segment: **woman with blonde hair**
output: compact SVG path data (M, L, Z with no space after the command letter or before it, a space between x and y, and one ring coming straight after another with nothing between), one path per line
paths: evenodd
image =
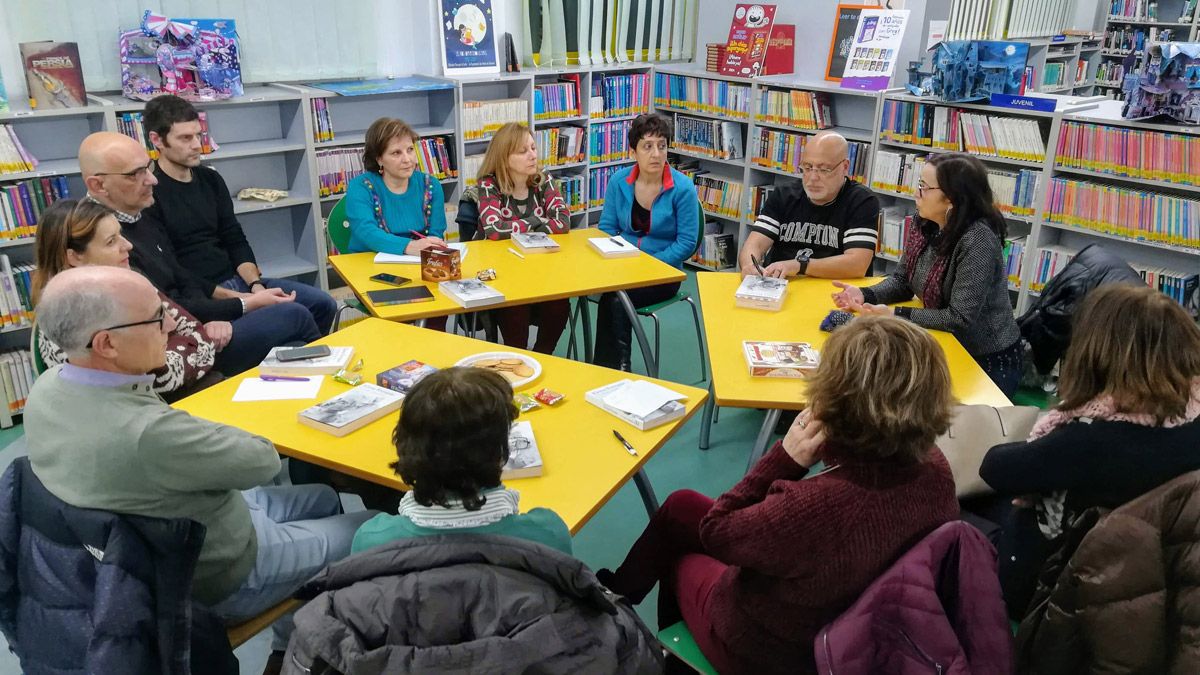
M933 441L949 427L951 395L948 367L939 345L922 329L895 317L860 317L831 335L823 349L819 368L808 384L809 405L783 438L736 486L716 500L686 489L668 497L615 573L602 569L598 576L612 590L638 604L658 581L660 628L684 619L704 654L721 673L782 673L815 672L812 643L819 630L849 607L867 587L913 543L959 514L950 467ZM819 474L802 481L818 461L826 466Z
M1036 585L1036 576L1072 517L1092 507L1115 508L1184 473L1200 468L1200 328L1179 303L1149 286L1110 284L1091 290L1074 317L1071 341L1060 366L1059 406L1037 422L1027 441L996 446L986 454L979 475L999 494L1015 498L1016 511L994 519L1003 521L999 545L1001 580L1011 616L1023 615Z
M498 130L489 145L478 175L478 182L464 198L476 201L478 205L478 225L483 236L491 240L509 239L514 233L566 234L570 229L570 212L565 202L546 174L542 173L538 165L536 144L528 126L509 122ZM494 310L504 344L524 349L528 347L530 324L536 324L538 329L533 351L549 354L553 352L566 326L569 315L569 302L565 299Z
M97 202L89 200L60 200L49 206L41 215L37 227L35 249L36 268L32 281L32 293L35 303L49 280L65 269L87 265L103 265L129 268L129 252L133 246L121 235L121 226L111 209ZM204 326L182 307L160 292L159 296L166 314L174 320L175 327L168 334L166 366L154 373L153 388L169 402L223 379L212 371L217 354L225 345L210 338ZM37 345L40 356L48 366L66 363L66 356L58 346L43 334L38 337Z

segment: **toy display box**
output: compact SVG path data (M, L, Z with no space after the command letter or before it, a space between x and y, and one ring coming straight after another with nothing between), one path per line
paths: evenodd
M147 100L161 94L174 94L192 101L219 100L241 95L243 91L238 40L234 21L229 19L171 19L146 10L139 28L123 32L119 38L119 54L122 71L122 94L130 99Z

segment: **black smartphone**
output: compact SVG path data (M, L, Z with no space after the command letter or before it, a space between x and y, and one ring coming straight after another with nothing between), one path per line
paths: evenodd
M411 282L411 278L401 277L396 275L385 273L381 273L369 277L373 281L398 286L402 286Z
M314 346L284 349L280 349L276 354L276 358L281 362L286 362L319 358L330 356L331 352L329 346L319 345Z

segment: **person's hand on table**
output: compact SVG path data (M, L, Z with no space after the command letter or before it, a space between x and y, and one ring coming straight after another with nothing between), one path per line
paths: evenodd
M894 316L894 308L889 305L862 303L857 305L851 305L849 310L865 316Z
M822 423L818 420L811 419L810 411L805 410L798 415L782 441L783 448L791 458L804 468L810 468L821 460L821 452L826 439Z
M838 308L844 310L849 310L854 306L861 306L864 302L864 297L862 291L855 286L839 281L833 281L832 284L840 290L833 293L831 296Z
M800 263L794 260L786 260L772 263L765 268L766 276L771 277L784 279L800 275Z
M406 247L405 254L410 255L417 255L423 250L430 248L446 248L447 244L443 239L436 237L428 236L421 239L413 239Z
M225 321L210 321L203 325L205 334L210 338L214 344L216 351L221 351L230 341L233 335L232 323Z

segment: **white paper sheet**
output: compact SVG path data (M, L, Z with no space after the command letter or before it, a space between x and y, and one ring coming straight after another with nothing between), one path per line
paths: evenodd
M670 390L666 388L648 381L636 380L631 384L608 396L604 401L610 406L639 417L646 417L670 401L679 401L686 400L686 396Z
M275 381L265 381L257 377L244 379L240 384L232 399L235 402L282 400L316 399L323 382L324 376L308 376L306 381L293 381L289 380Z
M375 255L374 264L420 264L420 255L400 255L380 252ZM468 251L466 243L460 242L447 243L447 247L460 251L460 261L465 260Z

